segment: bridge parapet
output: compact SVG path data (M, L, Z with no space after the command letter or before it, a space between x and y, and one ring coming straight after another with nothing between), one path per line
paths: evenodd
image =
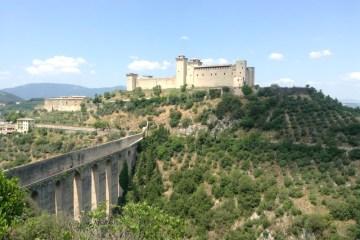
M111 205L116 205L119 197L121 197L123 192L119 183L119 175L122 170L125 163L127 163L130 169L134 166L136 159L136 152L137 144L143 139L145 131L142 133L122 138L111 142L71 152L58 156L33 163L20 166L10 169L5 172L8 177L18 177L21 186L29 190L34 201L38 204L39 208L55 214L61 212L73 215L75 219L79 220L82 212L94 209L102 202L106 203L108 213L110 213Z
M138 134L122 138L118 140L87 148L70 152L62 155L39 161L15 167L6 171L7 176L12 177L18 177L21 186L26 187L56 175L61 174L69 170L72 170L102 158L113 154L127 148L132 145L143 139L143 133Z

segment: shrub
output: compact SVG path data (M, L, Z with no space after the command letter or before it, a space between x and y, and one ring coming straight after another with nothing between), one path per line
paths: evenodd
M349 153L349 158L352 160L359 160L360 158L360 148L358 148L351 150Z
M245 85L242 87L242 91L245 96L247 96L251 95L253 91L251 87L247 85Z
M153 94L158 97L159 97L162 91L161 86L159 85L155 85L157 86L154 86L152 90L153 90Z
M170 112L170 118L169 123L172 128L177 127L180 121L182 115L181 112L178 111L174 109L171 109Z
M182 220L176 217L171 216L167 214L158 208L150 206L145 203L140 203L136 204L130 203L124 207L123 214L121 217L119 222L121 227L126 231L128 231L138 238L141 239L184 239L184 228L185 224Z
M15 220L16 220L22 215L25 208L24 193L20 188L16 179L7 179L1 170L0 172L0 239L6 234L7 228L13 224Z
M209 95L210 99L213 99L221 97L221 90L219 89L210 89L209 91Z
M183 128L187 128L192 124L192 120L189 118L184 118L181 120L181 124Z
M242 112L241 105L242 105L239 97L229 94L224 94L221 101L217 106L215 112L216 116L220 119L224 119L224 116L229 115L231 119L238 119L243 115Z

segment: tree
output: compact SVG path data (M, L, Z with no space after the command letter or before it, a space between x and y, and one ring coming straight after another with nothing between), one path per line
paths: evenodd
M171 216L167 214L158 208L150 206L146 203L130 203L125 206L122 216L119 221L119 227L124 230L129 232L134 235L135 239L157 239L161 240L170 239L184 239L184 222L180 219L176 217Z
M251 87L245 84L242 88L242 91L245 96L247 96L251 95L253 91Z
M20 188L16 179L7 179L3 173L4 172L0 172L0 239L6 234L7 228L13 224L15 220L23 214L25 207L24 192Z
M187 86L187 84L183 84L185 85L182 85L180 89L182 93L183 92L186 92Z
M81 103L80 107L81 105L81 113L86 113L87 111L86 104L85 103Z
M177 127L180 121L182 115L181 112L178 111L174 109L171 109L170 112L170 118L169 123L172 128Z
M95 104L98 104L102 102L102 96L100 95L95 94L95 96L93 100L94 105Z
M210 89L209 91L209 95L210 99L213 99L221 97L221 89Z
M145 94L142 89L141 87L136 87L133 91L133 93L134 97L139 98L141 98L145 96Z
M25 117L25 114L22 112L15 111L11 111L11 112L5 114L5 120L9 122L17 122L15 121L19 118Z
M225 115L230 115L231 119L238 119L243 115L242 111L241 106L242 105L240 100L239 97L235 96L231 94L224 94L222 98L221 102L219 102L215 110L216 115L219 119L223 119Z
M105 92L104 94L104 98L108 100L112 97L111 96L110 92Z
M161 86L159 85L157 85L153 87L153 94L158 97L159 97L162 91Z

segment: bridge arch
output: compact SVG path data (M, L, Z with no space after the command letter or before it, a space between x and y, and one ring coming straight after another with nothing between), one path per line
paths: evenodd
M58 215L63 209L63 185L60 179L55 182L55 198L54 196L55 204L55 214Z

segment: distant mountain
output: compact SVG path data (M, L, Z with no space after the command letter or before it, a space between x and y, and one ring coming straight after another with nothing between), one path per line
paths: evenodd
M358 102L344 102L343 104L346 106L354 108L359 107L360 107L360 103Z
M11 103L21 101L23 100L19 97L13 94L7 92L1 91L0 92L0 103Z
M343 105L354 108L359 107L360 107L360 100L350 99L343 99L340 101L344 104Z
M96 94L101 94L105 92L110 92L116 90L121 90L126 88L124 86L120 86L104 88L89 88L81 86L69 84L44 83L33 83L31 84L27 84L12 88L3 89L2 91L18 96L24 99L39 98L45 98L63 96L68 96L73 95L93 97Z

